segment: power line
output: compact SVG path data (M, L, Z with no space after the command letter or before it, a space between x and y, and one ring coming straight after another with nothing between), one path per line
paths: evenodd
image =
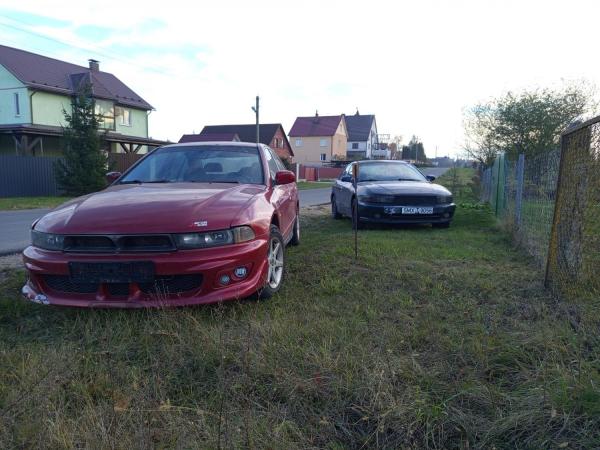
M140 65L115 54L111 55L93 48L91 47L86 47L70 44L50 36L21 27L0 21L0 26L8 28L31 35L69 47L75 48L82 51L91 52L95 53L97 55L142 69L148 71L150 71L167 76L174 76L174 74L170 73L151 67ZM28 26L26 23L10 19L11 20L22 24Z

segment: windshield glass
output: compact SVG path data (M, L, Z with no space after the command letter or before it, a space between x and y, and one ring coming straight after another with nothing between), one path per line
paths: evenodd
M414 167L412 165L392 162L383 162L379 163L360 164L359 169L358 182L366 181L427 181L425 177Z
M165 147L158 149L142 161L120 180L120 184L135 183L218 182L257 184L264 184L263 171L258 149L254 147L230 146L222 145L208 146Z

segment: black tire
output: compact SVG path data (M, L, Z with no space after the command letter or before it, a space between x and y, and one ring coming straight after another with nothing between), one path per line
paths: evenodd
M437 228L446 229L450 227L450 222L444 222L440 223L433 223L432 226L433 228Z
M339 212L337 208L337 204L336 201L335 196L332 195L331 200L332 219L338 220L342 218L342 216Z
M300 223L299 212L297 212L297 214L294 225L292 237L288 245L297 246L300 244Z
M270 264L269 260L271 255L272 241L276 241L280 244L282 260L281 275L278 285L274 287L270 282L271 271L269 270L263 286L258 292L258 297L261 299L266 299L270 298L278 292L283 284L285 276L285 247L284 240L277 226L271 224L270 231L269 243L266 256L268 264Z
M358 216L358 203L356 198L355 197L352 201L352 226L354 230L364 229L364 225L363 223Z

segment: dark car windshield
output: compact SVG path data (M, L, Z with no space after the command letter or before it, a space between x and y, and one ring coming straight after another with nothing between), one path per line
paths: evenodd
M420 171L408 164L389 162L380 162L376 163L359 164L358 182L371 181L427 181Z
M141 162L122 178L119 182L123 184L134 183L162 183L197 182L264 184L264 179L262 166L258 148L252 147L217 145L205 145L201 146L169 147L159 148Z

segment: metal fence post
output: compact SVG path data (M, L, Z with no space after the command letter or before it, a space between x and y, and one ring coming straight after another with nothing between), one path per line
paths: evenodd
M522 199L523 195L524 179L524 171L525 159L524 154L520 154L518 158L516 174L516 188L515 211L515 223L517 227L520 227L521 223Z

